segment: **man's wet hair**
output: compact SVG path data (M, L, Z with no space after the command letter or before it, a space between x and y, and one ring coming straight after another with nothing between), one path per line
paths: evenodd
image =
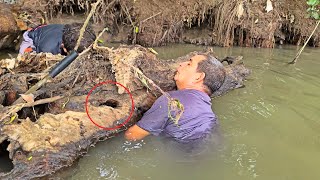
M205 85L205 89L206 93L210 96L221 87L224 82L226 74L225 70L221 62L212 56L204 54L198 54L205 57L206 58L198 63L197 71L205 73L204 83L203 84Z
M71 24L66 24L63 30L63 35L62 39L64 46L67 50L68 52L72 51L75 47L79 36L80 29L82 28L83 24L84 23L73 23ZM87 26L87 27L84 33L79 47L77 51L78 52L80 53L81 52L87 48L95 41L96 37L95 33L94 32L90 26Z

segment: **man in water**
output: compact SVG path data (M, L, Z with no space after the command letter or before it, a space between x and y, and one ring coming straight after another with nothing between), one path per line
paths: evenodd
M30 52L34 51L38 53L43 52L48 52L54 54L60 54L67 55L68 52L72 51L75 47L79 36L79 32L83 24L79 23L74 23L72 24L65 24L67 25L57 24L43 25L27 31L23 35L23 41L20 47L19 54L22 54L26 52ZM79 47L77 51L81 52L92 44L96 38L94 31L88 26L85 31Z
M218 124L217 119L211 108L211 95L220 88L224 81L225 77L225 71L223 65L218 60L211 56L202 54L194 56L187 61L180 64L174 77L178 90L169 92L171 97L179 100L184 105L184 111L179 120L177 126L168 116L168 99L166 96L162 95L144 115L141 120L137 122L137 124L129 128L125 133L125 138L128 140L138 140L142 139L150 134L158 136L159 135L172 138L178 142L187 143L194 142L198 140L203 140L211 134L213 128Z

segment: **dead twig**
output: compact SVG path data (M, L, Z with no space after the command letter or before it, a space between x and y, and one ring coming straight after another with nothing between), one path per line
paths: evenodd
M163 12L160 12L156 14L145 19L140 22L142 23L149 20L150 19L151 19L161 14Z
M23 103L26 105L23 107L30 107L38 105L50 103L61 99L65 97L63 96L57 96L49 98L39 100L34 102L27 103Z
M123 10L126 14L127 15L130 22L133 28L135 28L135 26L133 22L130 14L126 5L126 4L123 3L123 6L121 4L121 6ZM124 6L124 9L123 7Z
M163 42L164 38L165 38L168 31L169 30L166 30L159 42L161 42L159 43Z
M93 45L91 44L89 47L84 50L79 54L78 58L82 56L87 53L92 49Z
M48 73L43 79L39 81L26 92L24 94L26 95L31 94L38 90L41 86L42 88L42 85L46 83L51 77ZM24 101L22 97L20 97L12 104L15 105L16 105L20 103L23 103Z
M147 81L149 83L158 90L169 99L171 99L171 97L168 93L164 91L149 78L143 74L143 73L140 69L133 66L129 64L126 64L129 66L133 69L135 73L139 74L141 82L142 82L142 84L148 88L150 87L147 85ZM142 80L143 79L145 80Z
M18 112L23 108L28 107L32 107L38 105L50 103L61 99L65 97L61 96L55 96L55 97L43 99L33 102L17 104L10 107L9 106L9 110L5 113L3 114L5 114L0 120L1 121L8 117L11 117L9 116L13 115Z
M32 106L33 113L36 120L39 120L37 118L37 114L34 108L34 106Z
M79 48L81 40L83 36L85 31L90 19L91 19L92 16L95 11L97 6L102 0L98 0L97 2L92 5L92 8L90 12L87 17L87 18L84 23L81 29L80 28L80 33L78 34L80 34L75 47L74 49L76 52L78 48Z
M98 35L93 44L93 47L95 50L98 45L97 42L98 44L99 39L103 34L104 32L108 30L107 26L106 29L105 27L99 35Z
M133 37L134 35L132 42L132 44L135 44L136 43L137 35L136 31L136 27L132 19L128 9L125 3L123 3L123 6L121 3L121 7L122 9L126 14L132 26L133 30Z
M80 71L77 75L70 88L71 90L73 88L79 77L82 72Z

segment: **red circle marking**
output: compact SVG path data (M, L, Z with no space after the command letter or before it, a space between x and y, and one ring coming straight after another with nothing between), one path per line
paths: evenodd
M133 114L134 108L134 104L133 97L131 93L126 87L121 84L117 82L111 81L104 81L94 86L89 92L86 98L85 106L86 112L87 115L91 122L96 125L96 126L106 130L114 130L118 129L122 127L129 122L129 121ZM131 101L131 110L129 115L125 122L124 122L119 125L118 126L109 128L101 126L95 122L93 120L90 116L88 106L88 101L91 94L96 88L105 84L115 84L120 86L124 88L127 93L129 94Z

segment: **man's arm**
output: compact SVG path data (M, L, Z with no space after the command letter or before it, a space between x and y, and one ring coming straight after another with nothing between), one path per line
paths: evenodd
M150 134L149 132L141 128L137 125L135 125L131 127L125 132L125 137L126 139L131 141L138 140L142 139Z
M138 140L142 139L148 135L150 134L158 136L164 129L166 123L168 119L168 101L166 97L165 96L161 96L161 97L157 99L155 103L152 106L143 116L141 120L137 122L137 124L128 129L125 133L125 138L128 140Z

